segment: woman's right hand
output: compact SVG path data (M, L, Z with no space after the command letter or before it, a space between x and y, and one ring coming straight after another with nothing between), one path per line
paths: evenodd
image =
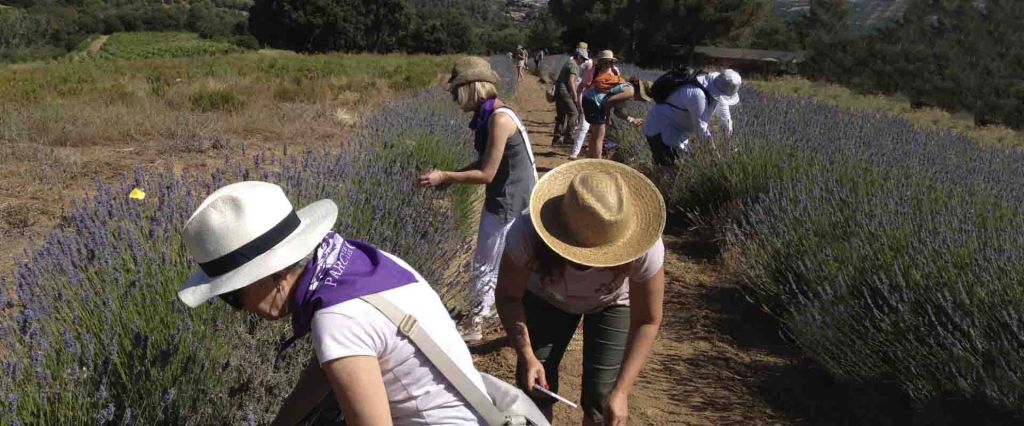
M418 184L422 187L432 187L441 189L445 188L444 176L444 172L437 170L432 170L426 174L419 177L418 180Z
M522 372L521 382L526 384L528 392L534 393L533 389L534 385L539 385L547 390L549 387L546 380L545 371L542 363L534 357L531 356L530 359L525 360Z

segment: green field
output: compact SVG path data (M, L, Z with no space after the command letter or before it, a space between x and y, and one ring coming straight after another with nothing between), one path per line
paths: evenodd
M200 38L197 34L180 32L133 32L112 34L95 55L100 58L132 60L137 59L172 58L217 55L242 52L242 48L230 43Z

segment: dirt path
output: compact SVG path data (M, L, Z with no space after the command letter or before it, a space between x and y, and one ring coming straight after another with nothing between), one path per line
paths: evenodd
M886 395L867 396L833 383L819 370L801 361L798 353L779 337L777 324L747 301L736 286L728 282L715 248L694 232L670 223L665 235L667 284L664 321L660 338L630 397L630 423L637 425L808 424L860 424L867 420L864 415L851 415L851 399L884 399ZM520 87L517 97L511 102L530 132L539 171L544 172L568 160L567 147L550 147L555 107L544 100L544 88L535 77L529 77ZM473 349L479 366L485 371L510 381L514 379L515 353L503 342L501 329L488 332L489 341ZM562 395L578 402L582 352L578 340L570 348L561 365ZM581 424L582 412L557 404L555 425ZM883 417L874 424L890 424L896 419ZM874 409L885 403L873 400Z
M87 49L87 53L92 54L98 52L109 38L109 35L101 35L92 41Z

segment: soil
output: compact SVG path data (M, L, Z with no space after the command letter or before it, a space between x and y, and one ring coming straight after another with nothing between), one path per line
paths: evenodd
M671 222L665 232L667 284L664 317L660 336L630 397L630 423L638 425L807 424L898 424L908 419L905 402L894 392L885 387L854 387L835 383L819 368L804 360L795 348L780 337L778 324L746 299L738 286L731 282L715 245L699 232ZM520 83L517 96L511 103L529 130L539 172L543 173L569 160L567 146L550 146L555 108L544 99L544 86L533 76ZM515 353L505 342L499 326L488 331L485 343L471 348L481 370L510 381L514 381ZM581 357L581 337L579 332L560 368L561 395L575 401L580 399ZM582 412L557 403L554 424L582 424Z

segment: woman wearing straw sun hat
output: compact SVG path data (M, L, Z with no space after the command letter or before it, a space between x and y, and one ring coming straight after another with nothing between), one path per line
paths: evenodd
M610 111L618 105L633 98L635 93L634 86L620 76L615 67L617 60L611 50L603 50L597 55L593 80L588 91L583 95L582 104L585 120L596 128L590 135L588 145L589 152L588 156L592 158L602 158L603 143L606 130L606 125Z
M557 391L559 363L582 317L584 349L582 394L581 398L586 424L623 425L627 416L629 393L649 353L659 331L665 282L663 265L664 247L661 238L665 222L665 204L657 188L642 174L624 165L606 160L588 159L564 164L547 173L538 183L531 197L530 211L517 219L509 233L496 289L498 311L510 342L518 354L517 375L520 386L528 390L537 385ZM552 401L534 392L535 401L550 415Z
M515 113L498 98L495 85L500 79L486 60L478 57L465 57L455 62L449 82L449 90L463 111L475 113L469 127L475 131L474 146L479 156L477 160L458 170L450 171L433 170L418 178L421 186L443 188L451 184L486 185L484 205L478 230L472 281L469 290L471 312L464 321L464 338L468 343L482 340L482 324L492 313L494 302L494 288L497 278L500 256L504 246L505 236L513 220L527 208L529 196L537 180L533 156L527 131Z
M472 385L485 392L485 385L437 293L403 260L363 242L343 238L331 231L339 212L333 200L321 200L295 211L280 186L264 182L240 182L220 188L203 201L185 225L182 238L192 258L198 262L200 270L189 278L177 295L188 307L195 307L216 296L233 307L272 321L290 317L295 336L282 347L310 333L316 358L303 372L291 394L285 400L273 424L295 425L332 390L350 425L417 424L445 424L478 425L483 421L451 383L378 307L363 298L383 299L417 318L420 329L442 345L458 369L463 371Z

